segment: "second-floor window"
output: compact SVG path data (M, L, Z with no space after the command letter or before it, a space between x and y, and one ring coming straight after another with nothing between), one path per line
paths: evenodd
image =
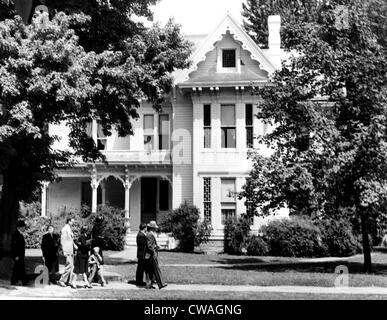
M98 150L106 150L107 144L107 138L103 131L103 129L102 125L98 122L97 123L97 146Z
M148 151L154 149L154 115L144 115L144 149Z
M246 136L246 147L249 148L253 148L253 108L252 104L246 104L245 109L245 116Z
M221 105L221 147L224 148L236 148L236 133L235 110L235 105Z
M211 105L207 104L203 106L203 117L204 135L204 148L211 148Z
M159 128L158 126L159 133L159 150L169 150L170 148L170 141L169 134L170 130L169 125L169 115L167 114L163 114L159 115Z

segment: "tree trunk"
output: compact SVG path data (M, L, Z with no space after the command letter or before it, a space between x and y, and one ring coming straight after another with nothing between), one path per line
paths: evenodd
M16 190L14 188L10 177L6 172L3 177L4 178L2 190L2 195L0 201L0 257L4 256L9 254L12 234L15 230L17 222L19 209L19 201Z
M361 219L362 239L364 258L364 272L368 273L372 272L371 251L369 238L368 229L368 223L367 218L365 213L361 213Z

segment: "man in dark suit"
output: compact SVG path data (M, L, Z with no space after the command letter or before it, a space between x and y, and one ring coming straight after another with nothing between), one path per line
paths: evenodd
M59 268L58 262L59 252L59 241L58 237L54 232L54 227L50 224L47 229L47 233L43 235L41 246L44 263L47 268L49 272L50 282L55 284L56 282L55 276Z
M136 285L139 286L145 286L146 284L143 280L144 273L146 268L146 263L145 258L147 251L149 255L147 244L147 239L146 232L147 226L145 223L141 223L139 227L139 231L136 238L137 248L137 255L138 263L137 261L136 280Z
M23 285L27 285L28 282L25 270L25 241L24 237L22 233L25 227L24 221L18 221L16 230L12 237L11 248L11 255L14 261L13 271L11 278L11 285L16 285L20 279Z
M145 256L147 261L146 264L148 273L146 279L147 280L146 287L148 289L155 289L152 285L152 281L154 278L160 290L168 285L162 282L162 278L161 271L159 267L158 256L158 251L159 247L155 236L155 232L158 228L156 221L151 221L147 226L148 231L147 234L147 251L150 253Z

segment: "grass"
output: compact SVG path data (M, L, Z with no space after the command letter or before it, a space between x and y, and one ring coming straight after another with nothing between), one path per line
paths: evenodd
M160 252L160 264L165 282L180 284L250 285L261 286L302 286L333 287L336 277L334 270L339 265L346 265L349 270L349 287L365 287L374 286L387 288L387 253L375 252L372 258L374 271L371 275L362 273L363 259L361 255L351 257L338 261L329 261L323 262L319 260L312 261L298 258L270 257L257 257L218 255L189 254L170 252ZM72 293L72 299L119 299L142 300L173 300L177 299L190 300L214 299L219 300L251 300L316 299L320 300L331 299L387 299L387 295L352 294L298 293L256 292L203 292L186 291L132 290L114 289L107 288L102 290L77 290ZM105 267L107 271L122 274L122 281L134 280L137 265L135 261L126 259L109 257L109 252L105 252ZM42 262L38 256L25 258L28 271L33 273L34 267ZM185 264L193 264L198 266L185 266ZM8 290L4 288L0 290Z
M387 287L387 254L380 252L373 253L373 259L374 274L362 274L363 262L363 257L359 255L335 262L312 262L297 258L273 257L258 257L219 255L190 254L171 252L159 252L160 264L164 279L167 283L186 284L204 284L272 286L289 285L333 287L336 277L334 270L339 265L344 265L348 267L349 273L349 285L355 287L372 286ZM137 265L135 261L116 258L109 258L109 252L105 252L105 267L107 271L120 274L124 280L134 280ZM29 273L33 273L35 265L42 263L40 257L26 257L26 264ZM213 267L201 266L184 266L184 264L207 265L214 265Z
M264 292L260 293L252 292L201 292L179 291L162 291L154 290L150 291L146 290L133 291L113 290L96 291L92 292L89 290L81 290L73 298L80 299L109 299L148 300L233 300L383 300L387 299L387 296L383 295L355 294L357 295L345 294L321 294L287 293L276 293Z
M339 265L347 265L349 272L349 285L356 287L374 286L387 287L387 253L373 253L374 274L362 274L362 256L355 256L339 262L305 262L301 259L277 257L246 257L222 255L206 255L160 252L160 258L161 269L166 282L184 284L208 284L241 285L273 286L288 285L333 287L336 279L335 268ZM124 278L130 280L134 278L136 267L135 263L106 264L106 270L122 274ZM201 267L183 266L185 264L216 264L216 267ZM279 264L270 264L273 262L279 262ZM170 264L182 266L167 266ZM250 264L255 262L262 265Z

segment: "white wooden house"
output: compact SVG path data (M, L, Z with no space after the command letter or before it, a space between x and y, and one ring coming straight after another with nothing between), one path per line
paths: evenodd
M140 117L134 124L134 135L122 138L115 134L105 138L96 121L88 129L107 159L109 163L81 163L70 170L58 172L61 181L44 185L42 192L42 215L54 215L61 211L79 210L83 203L90 205L94 212L99 204L107 204L123 208L130 222L133 235L141 221L159 220L170 210L177 207L185 200L199 207L201 215L211 221L213 228L213 240L222 239L224 219L247 212L243 200L238 200L234 192L240 191L251 168L247 155L248 148L255 148L266 154L270 151L260 146L254 136L266 133L270 128L254 116L259 108L259 98L251 94L250 87L264 85L272 73L280 66L283 53L280 47L280 17L274 16L269 17L269 49L261 50L249 36L231 16L227 15L213 32L206 36L187 36L195 45L191 68L175 72L175 86L160 114L144 102L139 110ZM63 125L50 125L50 132L63 138L57 143L56 148L67 148L68 129ZM255 217L252 229L258 229L260 221Z

